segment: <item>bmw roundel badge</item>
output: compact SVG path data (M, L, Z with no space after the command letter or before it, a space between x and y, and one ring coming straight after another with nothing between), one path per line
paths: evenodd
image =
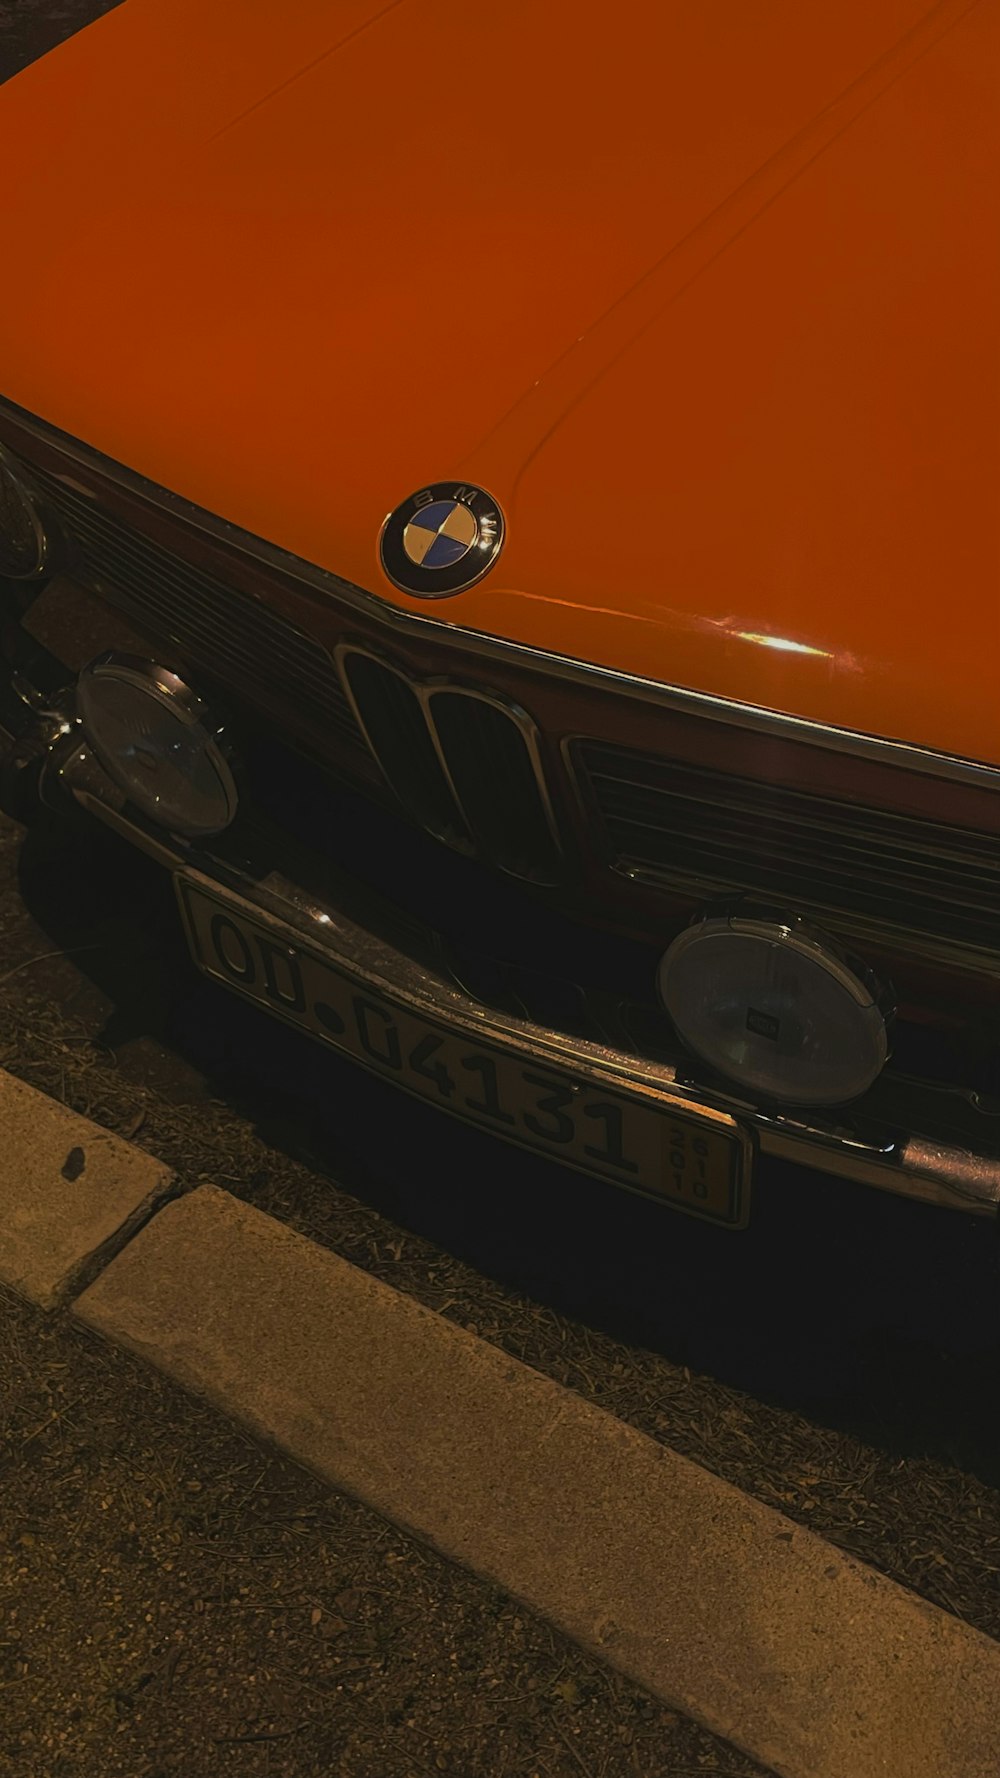
M396 586L416 596L431 599L451 596L473 585L493 566L504 543L504 518L498 505L484 490L468 484L438 482L418 491L394 510L385 521L380 538L380 558L386 574Z

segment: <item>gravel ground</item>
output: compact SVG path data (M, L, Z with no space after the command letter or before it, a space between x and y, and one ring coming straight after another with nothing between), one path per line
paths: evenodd
M996 1422L1000 1361L996 1231L991 1224L775 1168L760 1177L749 1231L719 1232L496 1144L395 1094L198 977L185 959L169 885L157 870L109 836L70 837L51 827L32 830L23 849L12 825L0 833L0 945L8 967L0 982L0 1065L152 1149L190 1180L209 1179L258 1205L837 1542L990 1633L1000 1637L1000 1442Z
M326 1778L397 1778L453 1772L464 1778L754 1778L760 1769L584 1656L502 1594L450 1565L350 1500L333 1495L285 1460L266 1454L209 1410L119 1353L0 1294L0 1772L27 1778Z

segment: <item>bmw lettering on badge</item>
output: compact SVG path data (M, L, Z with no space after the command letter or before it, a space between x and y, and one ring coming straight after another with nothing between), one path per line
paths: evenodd
M716 1223L742 1228L748 1216L749 1140L726 1113L693 1108L663 1092L645 1095L582 1079L558 1061L536 1063L401 1004L320 955L265 928L238 899L220 895L217 888L185 874L176 877L178 896L193 955L204 972L414 1095L514 1143Z
M380 559L387 576L399 588L421 598L434 599L453 596L478 582L496 562L505 541L505 523L499 504L481 488L467 484L448 482L432 484L409 497L387 517L380 536Z

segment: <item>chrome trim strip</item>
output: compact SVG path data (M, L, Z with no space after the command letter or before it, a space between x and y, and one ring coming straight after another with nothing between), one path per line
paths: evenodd
M52 570L52 538L43 521L46 506L32 483L30 472L25 476L22 463L0 443L0 468L23 498L34 539L36 560L34 566L26 572L15 572L12 568L7 570L9 578L19 582L30 583L43 577Z
M444 755L433 713L433 699L440 694L459 696L488 705L504 715L519 731L523 738L546 824L559 856L564 855L564 847L541 757L541 732L531 715L519 704L496 693L469 686L448 678L427 680L424 693L427 705L429 725L443 761ZM452 783L452 774L446 764L448 779ZM462 808L461 799L456 789L456 799Z
M494 1011L355 923L334 906L324 907L277 873L258 882L239 869L138 819L85 744L75 737L48 754L48 796L57 801L61 792L166 868L191 872L241 899L255 918L329 956L338 966L420 1013L521 1054L526 1060L555 1062L593 1080L734 1117L744 1128L754 1132L763 1153L902 1196L986 1216L995 1216L1000 1205L1000 1157L942 1144L912 1134L881 1143L862 1141L850 1132L811 1125L806 1120L766 1114L749 1105L697 1087L675 1066L574 1037L507 1013Z
M453 646L471 649L477 656L517 662L532 670L599 689L622 692L638 700L745 729L966 784L991 787L1000 784L1000 765L964 758L904 741L853 731L676 685L670 685L472 631L426 615L403 611L376 595L274 545L161 487L0 397L0 424L5 415L23 431L85 469L89 468L190 527L295 581L310 591L358 610L388 631L443 639Z
M468 821L441 750L435 728L429 721L418 683L393 662L374 652L342 643L334 648L333 652L342 688L359 729L385 784L396 799L434 837L464 855L471 855L473 849ZM445 831L420 819L419 815L409 806L390 778L355 694L346 663L352 654L371 661L400 681L418 702L431 743L447 789L468 838Z

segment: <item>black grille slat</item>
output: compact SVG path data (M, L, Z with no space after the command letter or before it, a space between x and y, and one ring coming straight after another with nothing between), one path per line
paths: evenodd
M169 551L43 471L33 470L33 476L77 548L81 580L97 586L129 615L185 650L193 665L242 691L284 704L335 731L339 740L359 752L364 746L333 661L318 643L259 601Z
M492 862L517 875L552 883L560 876L560 857L525 734L516 719L500 707L465 692L446 690L432 693L432 717L451 778L481 853Z
M574 752L607 848L617 866L642 881L666 888L695 885L704 893L750 893L843 918L866 916L887 927L992 949L1000 942L1000 837L954 829L915 817L865 808L807 791L786 789L591 742L579 742Z
M399 674L368 656L356 652L347 656L345 669L353 697L373 751L391 788L403 803L429 830L453 844L463 843L468 837L443 772L417 694Z
M146 572L147 564L141 552L118 544L104 543L98 532L96 539L97 547L87 551L90 566L101 568L110 579L117 578L124 592L130 596L132 603L146 607L163 621L176 621L179 600L183 600L188 588L181 577L161 572L156 583L143 586L141 598L134 592L134 580ZM238 619L244 614L245 600L224 588L224 597L216 591L215 612L206 607L198 612L197 627L216 644L221 638L229 647L234 645L225 625L226 617ZM260 628L266 630L269 650L291 667L311 669L311 657L296 645L297 639L287 637L279 619L277 625L269 621L274 614L264 611ZM86 535L79 526L76 536L86 543ZM182 603L178 614L183 617L184 608Z
M103 537L96 526L88 538L81 523L77 528L77 538L85 547L87 566L115 582L132 607L174 627L177 640L188 640L201 634L213 648L242 655L249 666L259 672L264 665L240 639L237 625L246 619L248 599L220 583L212 585L214 608L205 605L195 615L185 611L184 600L190 588L183 576L160 565L156 581L139 584L148 572L148 559L143 551L117 539ZM288 670L315 677L317 662L306 638L288 627L270 610L262 607L254 612L256 630L267 646L269 663L278 660ZM319 663L318 683L325 687L329 676L325 663ZM227 618L234 628L226 629Z
M706 830L693 811L683 811L687 821L680 819L675 805L664 810L636 812L608 800L601 803L607 819L611 819L622 832L630 831L636 855L653 863L661 851L643 849L643 835L653 835L662 842L662 855L667 856L671 838L695 842L710 854L731 859L738 843L742 846L741 857L756 868L766 866L768 860L778 858L787 869L821 870L824 883L830 883L831 875L842 874L848 883L856 880L859 870L869 877L876 869L881 882L903 894L912 891L915 872L925 875L924 893L930 896L936 870L942 877L942 906L958 901L973 907L991 906L998 897L998 865L991 868L975 859L963 860L962 878L940 871L932 850L877 848L869 838L846 839L824 827L822 860L816 860L817 828L784 822L769 814L755 824L752 816L728 814L721 834Z
M747 820L727 822L722 832L708 830L692 820L682 824L671 809L664 809L665 830L656 828L652 822L615 818L616 830L629 833L647 858L668 854L671 844L695 843L722 857L759 867L771 867L775 862L807 873L819 870L826 881L832 871L854 880L860 870L901 891L913 887L915 873L923 876L928 894L939 880L948 900L957 893L973 905L987 905L995 901L998 885L997 875L984 870L976 863L960 874L942 868L938 863L920 855L878 854L871 848L835 840L814 828L794 833L764 819L755 830ZM817 841L822 845L822 856L816 856Z
M931 855L950 861L955 855L956 830L889 812L863 809L808 793L786 791L751 781L692 772L689 768L678 768L679 782L666 790L660 785L639 784L602 770L590 770L591 782L599 786L602 811L660 826L661 821L653 816L653 797L667 794L674 809L687 804L696 812L709 800L715 814L724 813L726 821L765 819L797 831L803 823L814 828L820 823L826 836L837 836L867 852L873 848L893 856L908 855L922 862ZM972 869L980 856L984 872L995 868L1000 854L1000 839L962 831L959 836L963 859ZM699 777L702 781L686 789L685 780ZM586 750L599 756L597 745L586 743ZM673 770L669 762L662 762L663 770ZM743 795L731 793L739 786Z
M634 873L648 879L665 878L694 880L709 890L724 889L750 893L764 893L794 907L804 904L842 911L868 914L913 930L937 931L942 923L963 915L948 898L923 896L918 904L911 896L905 918L902 909L902 890L894 884L860 886L856 877L825 871L798 873L779 862L772 867L752 862L743 869L726 869L719 859L719 848L705 848L705 863L700 868L692 860L675 854L666 860L635 854L627 861ZM999 931L995 914L974 904L966 904L965 917L986 922L982 935Z
M556 878L559 854L526 736L514 714L463 692L438 692L449 765L443 766L427 695L407 675L356 649L346 651L341 672L327 650L272 609L212 572L198 568L48 471L36 471L37 484L74 549L70 570L156 638L177 648L180 666L209 674L241 693L327 729L370 765L376 765L405 808L430 831L463 850L474 850L506 870L549 883Z
M360 728L335 660L312 636L216 573L197 567L48 472L32 468L31 479L76 547L71 570L157 638L174 645L186 666L281 714L325 733L370 776L377 765L408 810L433 833L512 874L548 884L561 880L562 862L528 723L491 694L439 683L427 688L360 651L347 653L345 670L364 724ZM619 869L650 886L708 895L748 893L848 923L866 918L888 934L911 934L994 953L1000 944L1000 837L850 803L804 789L789 789L593 740L580 740L572 745L597 842Z
M175 642L202 665L221 671L239 686L272 695L282 681L287 686L296 706L317 720L337 726L349 738L357 741L357 730L346 701L334 703L327 686L315 682L299 662L269 641L269 660L263 663L251 646L226 630L222 621L199 619L197 630L177 618L176 608L148 593L142 601L132 598L119 581L113 588L116 603L134 617L147 621L159 634Z

